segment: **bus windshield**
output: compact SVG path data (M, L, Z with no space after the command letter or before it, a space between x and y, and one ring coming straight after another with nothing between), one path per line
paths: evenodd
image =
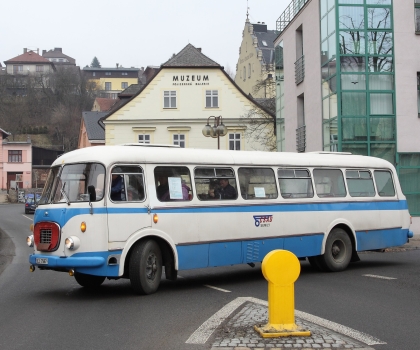
M39 203L39 205L50 203L60 203L65 202L69 203L76 202L81 202L98 201L102 199L104 194L105 174L105 169L102 164L94 163L82 163L66 165L61 168L57 167L51 169ZM93 197L90 193L94 193Z

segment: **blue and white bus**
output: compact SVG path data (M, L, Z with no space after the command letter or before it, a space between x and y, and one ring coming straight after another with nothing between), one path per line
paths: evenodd
M281 153L187 149L168 146L128 144L117 146L100 146L76 150L62 155L53 164L34 216L33 234L27 238L28 245L35 248L29 258L32 272L37 267L41 270L67 271L83 287L98 287L106 279L129 278L135 293L150 294L157 290L161 280L163 267L167 279L176 280L178 270L254 263L262 261L265 255L273 249L287 249L302 259L307 258L315 268L328 271L342 271L353 261L358 261L358 252L403 245L411 237L409 212L394 166L383 159L340 153Z

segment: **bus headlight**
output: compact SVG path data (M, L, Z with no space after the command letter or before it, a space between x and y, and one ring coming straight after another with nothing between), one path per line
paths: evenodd
M74 236L71 236L65 239L65 246L70 250L75 250L79 248L80 246L80 240L78 237Z
M26 240L28 247L33 247L34 245L34 237L35 236L32 235L28 236Z

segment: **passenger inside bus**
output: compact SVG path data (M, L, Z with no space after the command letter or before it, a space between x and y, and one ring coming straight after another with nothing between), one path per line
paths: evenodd
M168 169L163 169L165 170L157 171L155 169L155 177L159 184L156 189L156 193L159 200L161 201L180 200L178 199L185 200L191 200L190 192L190 188L182 180L181 176L178 176L172 172ZM177 178L181 180L181 184L182 198L171 198L171 189L169 185L169 178L173 179L177 179Z
M112 174L111 193L111 200L116 201L120 201L122 200L121 196L122 190L122 175Z
M224 199L236 199L237 196L235 188L231 185L229 183L229 179L225 178L221 178L220 180L219 178L219 186L218 186L214 189L209 189L209 197L211 198Z

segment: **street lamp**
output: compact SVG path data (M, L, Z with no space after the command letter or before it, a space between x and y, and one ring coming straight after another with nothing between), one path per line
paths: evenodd
M223 116L210 116L208 119L207 123L202 130L203 135L206 137L210 137L215 138L217 137L218 141L218 149L220 149L220 136L224 137L227 133L227 127L223 124L222 117ZM214 124L212 127L209 123L210 118L214 118Z

